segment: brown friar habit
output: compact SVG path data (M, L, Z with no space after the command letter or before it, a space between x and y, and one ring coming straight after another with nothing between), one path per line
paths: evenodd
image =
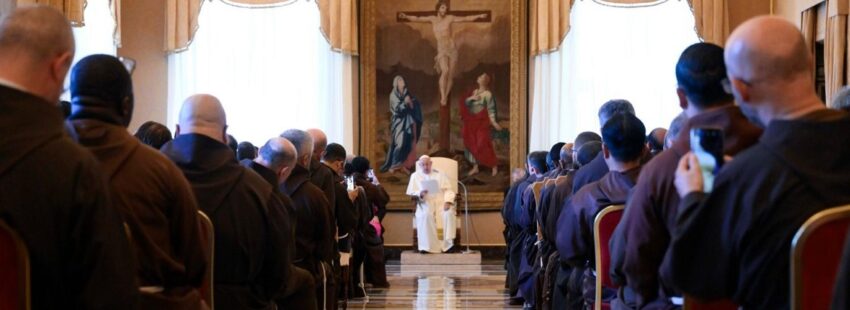
M385 189L381 186L373 184L366 175L355 173L354 175L354 179L356 186L361 186L365 191L367 198L372 206L374 215L378 217L382 221L387 212L386 207L390 200L389 196Z
M598 152L600 153L590 162L578 169L573 180L573 194L579 190L584 186L600 179L609 171L602 152Z
M296 250L295 265L312 273L317 278L317 284L322 282L322 263L330 263L333 257L334 227L330 211L331 207L321 190L309 181L309 171L298 163L288 178L280 187L281 192L288 195L294 202L296 223Z
M563 208L567 200L572 194L572 182L577 170L568 170L565 175L567 177L557 184L551 191L549 199L549 207L547 215L543 225L544 238L549 239L550 247L555 248L550 255L550 260L552 260L551 256L555 256L554 263L546 265L546 272L550 285L546 286L546 289L551 291L551 304L553 309L564 309L568 307L566 304L566 289L571 272L571 268L565 263L561 262L555 246L555 242L557 235L557 222ZM572 300L581 301L577 297Z
M294 265L294 259L296 251L295 238L295 231L296 223L294 203L290 197L280 192L278 175L270 169L250 159L243 159L239 164L254 171L273 187L273 191L282 206L278 222L279 230L286 234L283 238L285 251L282 263L290 268L285 289L276 298L279 309L285 304L289 309L311 309L316 307L318 300L316 293L315 276L311 273ZM276 209L272 208L270 212Z
M311 159L309 170L310 182L317 186L323 193L331 206L335 205L336 196L335 185L334 187L336 173L329 167L317 160ZM335 217L334 212L330 216ZM332 208L331 212L335 211Z
M622 303L635 307L643 307L652 303L659 305L670 304L669 297L680 296L668 285L661 285L658 280L658 272L664 257L670 241L670 231L674 230L676 212L680 201L679 196L674 186L675 172L680 158L690 150L690 128L706 127L721 128L724 133L724 154L733 156L757 142L762 130L749 122L737 106L730 105L709 110L694 116L687 122L671 148L657 155L646 164L629 200L622 220L617 231L617 236L611 244L612 250L612 274L619 283L627 285L629 290L636 293L636 298L631 298L631 293L620 296Z
M583 187L568 200L562 212L558 221L556 244L562 261L572 266L574 274L583 273L584 283L595 283L595 277L586 270L595 268L594 234L593 229L595 219L598 213L608 206L624 204L628 197L629 192L637 180L642 167L636 167L623 172L611 171L599 180ZM592 301L595 287L583 290L591 296L585 295L585 301ZM613 291L608 294L603 294L603 298L609 299L614 296Z
M283 263L289 265L293 263L294 255L296 250L294 237L296 224L293 217L295 211L294 203L290 197L280 192L278 186L278 176L270 169L249 159L245 159L239 162L244 167L248 168L260 175L270 185L272 185L272 190L279 202L274 205L283 206L277 210L269 210L276 213L274 218L279 219L276 223L278 229L284 233L281 240L286 243L280 246L285 247L284 259Z
M19 234L28 249L31 269L31 303L33 309L138 309L138 287L136 283L136 267L119 212L111 205L106 184L96 161L91 154L71 141L64 132L62 117L56 105L29 94L0 85L0 186L0 218Z
M527 235L523 227L521 219L523 210L522 205L523 196L526 190L531 184L537 180L536 176L529 175L512 186L511 186L505 199L505 205L502 211L504 220L508 226L508 249L507 266L509 295L512 297L523 297L519 295L519 281L523 252L523 248Z
M143 144L128 133L124 127L92 119L77 119L70 122L74 137L94 154L100 163L111 190L113 204L122 214L130 230L138 264L138 284L143 287L162 287L164 291L155 294L141 293L142 308L198 309L202 300L198 289L202 283L207 262L202 245L198 223L197 206L190 186L180 170L160 152Z
M334 173L334 182L335 196L340 198L336 199L334 205L334 213L339 236L341 236L339 248L344 251L350 251L351 245L350 246L351 235L356 228L359 215L357 209L354 204L349 198L347 189L344 183L344 179L340 176ZM341 238L346 235L347 233L348 238Z
M843 112L823 109L794 120L773 120L768 126L757 144L740 153L719 172L715 179L714 188L710 194L692 193L683 199L679 209L671 243L670 270L661 269L662 280L667 279L685 294L704 299L729 298L747 309L789 309L789 289L790 247L794 234L810 216L824 209L850 203L850 134L850 116Z
M529 185L525 187L521 196L517 200L518 219L517 222L520 233L521 243L520 248L521 254L519 258L518 287L520 295L524 298L526 303L536 306L537 286L534 270L539 260L539 252L536 244L537 240L537 236L536 215L537 207L533 190L531 185L537 182L541 182L545 179L542 174L539 176L532 175L526 180Z
M280 220L275 218L274 208L281 208L271 186L257 174L238 164L231 149L222 142L200 134L182 134L162 147L161 151L181 169L191 185L200 209L209 216L213 223L215 232L214 279L215 309L266 309L274 307L272 300L282 289L289 271L285 262L285 248L281 239L284 234L276 224Z

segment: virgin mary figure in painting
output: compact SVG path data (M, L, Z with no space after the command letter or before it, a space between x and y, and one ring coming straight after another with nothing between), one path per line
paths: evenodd
M496 102L489 88L491 78L485 72L477 78L478 87L467 97L460 104L460 114L462 122L461 132L466 150L465 154L467 159L473 166L468 175L473 175L479 173L479 164L484 166L491 167L491 172L494 177L498 172L498 161L493 146L492 141L491 126L498 131L502 130L496 119Z
M400 170L407 174L411 174L409 168L413 167L416 161L415 147L420 137L423 119L420 105L417 99L410 94L406 86L405 79L401 76L396 76L393 80L393 88L389 96L389 105L391 114L390 129L390 145L386 156L386 161L380 170L383 172L389 171L392 173Z

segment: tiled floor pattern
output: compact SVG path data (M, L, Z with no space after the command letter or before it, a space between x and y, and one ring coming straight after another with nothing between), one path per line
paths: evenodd
M497 262L491 262L480 265L442 265L438 266L414 265L399 265L397 261L390 261L387 267L387 271L390 288L386 289L367 288L368 299L350 300L348 309L518 309L522 307L507 306L507 291L504 287L505 271L501 263Z

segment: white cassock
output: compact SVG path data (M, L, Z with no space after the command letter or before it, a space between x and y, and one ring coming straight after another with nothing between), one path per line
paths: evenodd
M424 199L418 199L415 215L415 220L417 232L418 248L421 251L426 251L432 253L438 253L446 251L454 245L453 243L456 233L456 208L454 204L456 194L452 189L452 185L446 175L433 169L429 175L419 170L411 175L409 184L406 193L408 195L418 197L422 189L422 181L433 180L438 182L441 192L437 193L433 193L429 192ZM437 232L437 224L436 220L439 216L443 225L443 241L439 240ZM442 210L446 201L452 204L450 210Z

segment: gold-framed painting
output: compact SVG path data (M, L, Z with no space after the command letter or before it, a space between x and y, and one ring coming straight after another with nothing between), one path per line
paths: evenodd
M458 176L468 189L470 210L491 210L500 209L514 169L524 169L527 146L528 83L528 0L362 0L360 7L360 154L369 158L377 176L392 198L388 209L412 210L413 206L405 192L410 174L414 172L418 156L447 157L458 161Z

